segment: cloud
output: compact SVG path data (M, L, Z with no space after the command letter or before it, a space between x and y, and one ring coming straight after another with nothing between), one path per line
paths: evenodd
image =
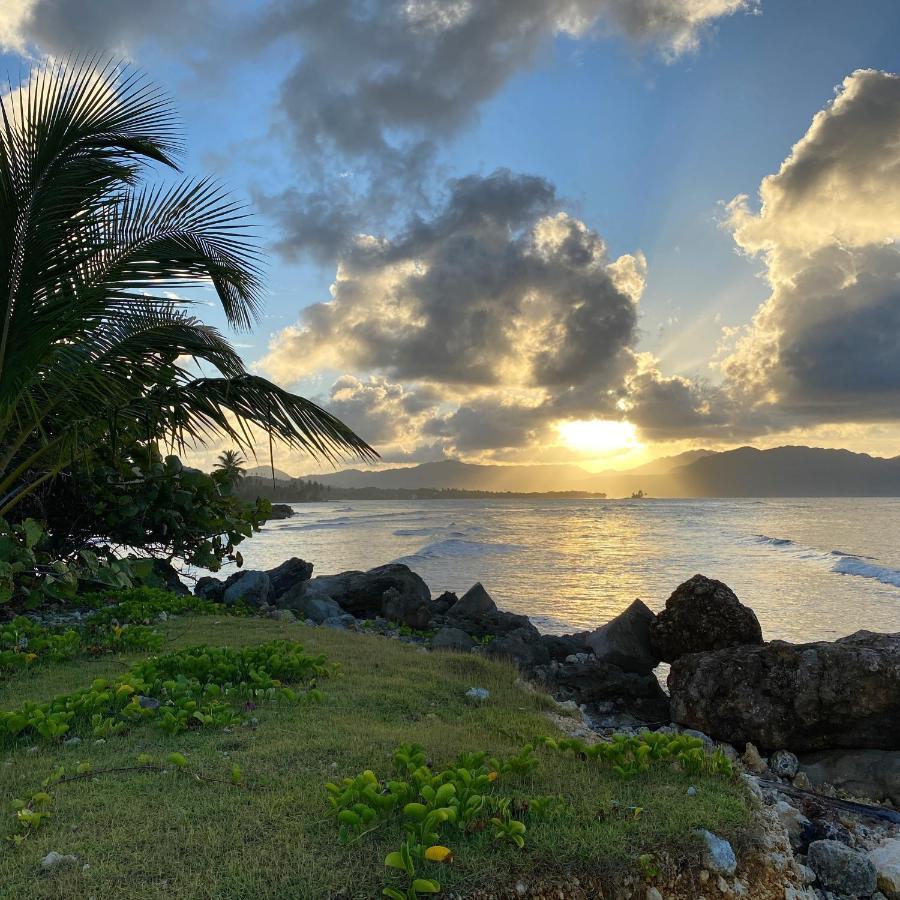
M525 389L564 390L591 380L599 385L618 384L631 361L628 349L634 340L637 320L636 297L642 285L643 259L627 256L610 262L603 240L581 222L560 211L553 187L546 180L501 170L486 177L472 176L452 182L445 206L431 220L416 219L395 239L361 238L340 262L330 301L304 308L299 324L277 335L261 365L287 384L322 368L346 367L356 371L376 370L396 380L436 383L456 391L513 386Z
M777 173L764 179L760 188L761 210L754 214L746 197L737 197L729 206L729 224L742 251L763 254L771 294L748 327L733 334L719 361L732 396L757 415L764 413L776 424L895 420L900 406L900 90L900 77L883 72L858 70L845 79L832 103L818 113Z
M256 43L288 42L300 57L281 84L279 108L294 147L298 171L316 187L300 190L294 187L262 199L285 230L279 248L291 258L310 251L321 258L344 251L359 224L348 210L382 221L409 209L411 199L426 203L438 159L437 146L474 121L481 106L500 91L516 73L530 68L558 35L587 39L600 35L620 34L638 43L655 45L669 59L694 49L711 24L722 17L757 7L754 0L381 0L365 5L344 0L312 0L297 4L280 4L267 7L255 32ZM324 233L313 228L325 194L341 208L337 216L327 216ZM337 180L349 165L355 172L350 185Z
M4 0L0 14L0 45L21 52L30 47L37 47L41 53L65 57L75 54L112 53L132 58L139 45L149 41L164 43L168 50L213 43L213 33L219 31L220 16L212 0L141 0L137 2L98 2L94 0Z

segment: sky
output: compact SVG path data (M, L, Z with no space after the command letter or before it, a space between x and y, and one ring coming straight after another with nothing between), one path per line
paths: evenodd
M249 367L333 411L380 451L386 466L448 458L497 463L576 462L590 469L621 468L691 448L806 443L894 456L900 453L900 246L900 5L891 0L257 0L5 0L0 10L0 63L14 85L43 59L99 52L140 67L172 96L184 126L187 174L216 174L249 203L268 264L266 315L252 332L230 334ZM191 295L208 322L226 327L211 290ZM295 474L317 470L310 461L281 451L278 466Z

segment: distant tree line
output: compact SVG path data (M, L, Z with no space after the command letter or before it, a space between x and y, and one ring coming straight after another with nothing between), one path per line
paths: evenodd
M259 497L275 502L297 503L336 500L361 500L472 499L511 498L604 499L607 494L600 492L568 491L524 493L508 491L504 492L442 488L386 488L367 487L351 488L326 485L316 481L303 479L275 480L253 476L246 476L239 481L234 494L243 499L252 501Z

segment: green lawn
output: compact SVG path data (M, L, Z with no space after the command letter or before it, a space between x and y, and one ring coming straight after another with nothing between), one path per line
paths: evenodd
M166 625L166 650L201 643L238 647L278 638L293 638L341 665L341 674L320 683L325 699L321 705L262 705L254 712L258 726L166 736L151 724L97 745L88 735L75 747L56 745L7 753L0 763L0 799L5 833L14 823L8 800L31 795L60 764L73 772L80 761L89 761L93 771L135 764L137 755L146 752L162 763L173 750L186 756L189 770L221 781L201 781L177 771L111 773L51 787L53 817L19 847L0 846L0 896L20 898L243 898L378 897L385 880L384 856L401 843L399 829L383 829L342 847L322 784L372 768L380 777L390 775L393 750L405 740L423 744L437 763L448 762L464 750L511 754L536 736L556 733L543 713L553 704L547 697L518 688L513 668L470 655L429 654L395 641L267 620L205 617L172 619ZM529 825L525 851L496 846L487 832L460 839L447 837L457 856L451 866L428 863L423 875L438 879L446 890L464 894L474 888L507 888L521 875L578 873L603 876L636 866L642 852L677 857L696 852L690 831L700 825L724 836L738 836L750 819L745 794L739 785L723 778L691 778L664 768L626 782L579 760L541 749L539 768L514 784L520 796L557 795L565 801L559 813ZM139 654L49 665L0 683L0 710L88 685L94 677L122 674ZM77 865L42 873L39 860L51 850L79 857ZM637 820L609 813L613 802L644 807ZM487 687L491 696L484 705L473 705L463 694L471 686ZM229 770L237 763L245 779L239 788L229 784ZM690 783L697 787L697 797L685 794Z

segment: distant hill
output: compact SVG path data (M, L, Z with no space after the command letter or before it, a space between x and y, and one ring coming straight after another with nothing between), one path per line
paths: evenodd
M767 450L745 447L702 458L673 472L681 496L732 497L821 496L900 496L900 456L888 459L842 450L787 446Z
M470 464L454 460L444 460L403 468L376 470L351 469L335 473L301 476L306 480L313 480L331 487L374 487L386 489L411 489L426 488L489 491L496 492L537 492L603 489L586 485L594 476L576 465L518 465L502 466Z
M247 469L245 473L246 477L256 477L272 480L272 467L260 465ZM276 481L290 481L294 477L275 467L274 476Z
M760 450L750 446L723 452L700 450L656 460L631 470L590 473L576 465L495 466L470 464L452 460L427 463L411 467L369 471L356 469L304 477L332 488L375 488L383 490L440 490L508 492L604 492L610 497L628 497L639 490L652 497L900 496L900 457L888 459L853 452L799 446Z

